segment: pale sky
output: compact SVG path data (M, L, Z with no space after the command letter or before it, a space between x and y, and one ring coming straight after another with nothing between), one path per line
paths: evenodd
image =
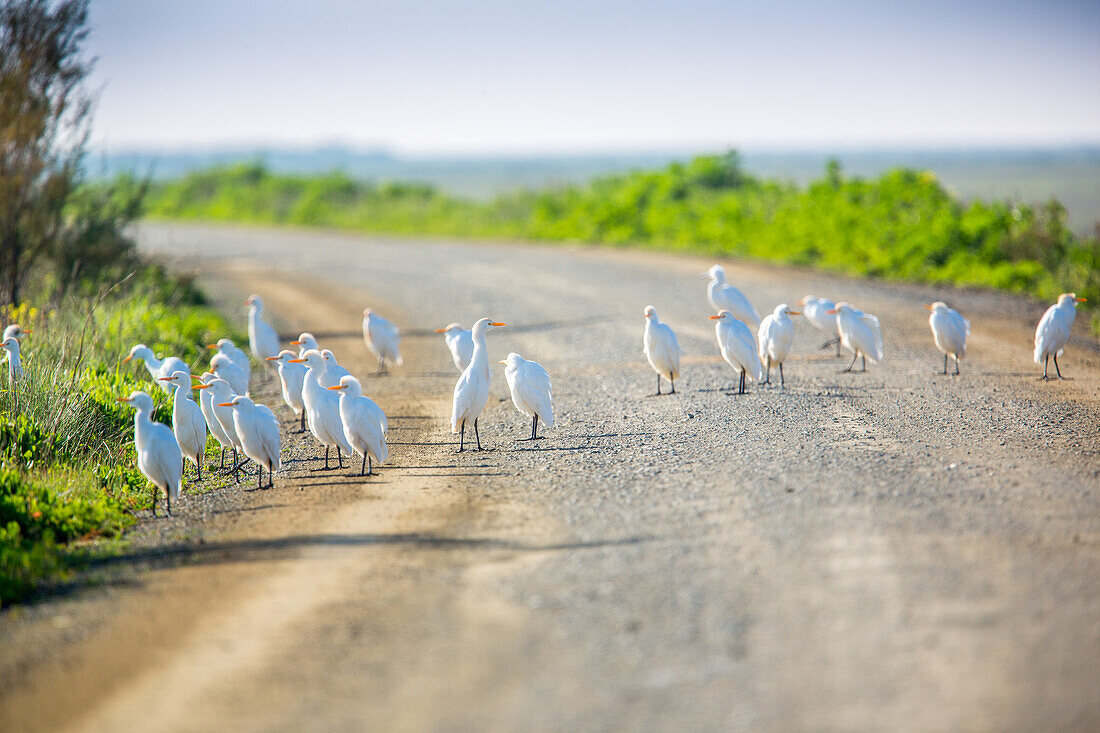
M581 1L335 0L93 0L90 52L99 57L94 83L102 89L94 142L116 152L127 148L170 149L262 144L296 146L330 143L385 147L405 153L538 153L658 149L996 145L1056 145L1100 142L1100 2L1049 0L858 2L811 0L783 3L686 0Z

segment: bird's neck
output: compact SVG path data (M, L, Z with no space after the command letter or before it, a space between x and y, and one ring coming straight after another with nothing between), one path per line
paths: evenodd
M482 372L487 377L489 372L487 349L484 334L473 333L473 337L474 347L471 362L471 367Z
M154 353L151 351L145 356L144 360L147 366L151 370L156 370L160 368L163 362L163 359L158 359Z

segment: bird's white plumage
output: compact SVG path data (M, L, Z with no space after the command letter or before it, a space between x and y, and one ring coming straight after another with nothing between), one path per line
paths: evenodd
M545 368L535 361L527 360L514 352L509 354L505 362L505 375L514 405L523 414L529 417L538 416L539 421L548 427L554 427L554 418L552 400L552 389L550 377Z
M219 378L214 378L208 382L213 413L225 436L229 439L231 447L239 452L243 451L243 444L236 430L232 407L226 407L223 403L231 402L239 395L232 390L228 382Z
M471 423L479 417L487 404L490 382L489 364L485 336L494 325L488 318L482 318L475 323L472 329L472 337L474 344L473 355L469 364L457 381L453 393L451 426L453 432L459 432L462 425L467 422Z
M192 385L190 376L180 370L169 377L162 379L173 388L173 401L172 430L180 448L181 456L200 466L205 451L207 430L206 419L200 406L193 401L190 394Z
M135 446L139 469L153 484L166 493L170 501L179 496L183 462L180 449L175 437L168 427L152 420L154 402L145 392L135 391L125 400L135 408Z
M763 364L775 366L784 363L790 351L794 334L794 327L790 317L792 312L787 304L783 303L777 306L774 311L763 319L757 334L757 342L760 359Z
M802 313L811 324L817 329L831 338L838 338L837 323L837 317L835 313L828 313L836 308L836 304L832 301L825 298L819 298L808 294L800 302Z
M352 449L345 436L339 410L339 396L320 385L320 380L326 369L324 358L318 350L310 349L305 354L304 361L307 367L303 390L303 401L306 411L307 425L317 440L328 448L339 448L350 455Z
M9 384L12 384L23 377L23 370L20 349L18 339L13 336L6 336L0 343L5 353L5 359L7 366Z
M929 322L936 346L943 354L951 356L957 360L965 357L967 342L970 332L970 322L959 313L942 302L937 301L931 305L931 312L929 316Z
M366 457L368 454L375 463L384 464L388 457L388 449L385 438L385 434L388 428L388 421L384 412L374 401L362 394L360 381L350 375L345 375L334 388L339 392L339 412L346 440L359 455Z
M267 359L277 363L282 393L285 404L290 407L296 416L301 414L304 409L302 397L306 369L301 363L290 363L290 360L297 358L294 352L287 350L282 350L278 355Z
M276 356L279 352L281 347L278 335L274 328L263 319L263 302L260 296L253 294L245 302L249 305L248 330L250 349L254 357L259 361L264 362L270 356Z
M727 282L724 268L720 265L713 265L706 275L711 278L707 290L708 300L716 313L726 309L736 318L743 321L752 328L754 332L758 329L761 319L759 313L744 294L737 288Z
M160 377L169 376L177 371L183 371L190 376L190 369L188 365L176 356L168 356L162 360L158 358L150 348L143 344L136 344L122 362L125 363L133 359L142 361L150 375L162 390L170 394L173 388L165 382L158 381Z
M231 402L235 429L240 438L244 454L254 462L273 473L281 468L280 436L278 424L274 415L267 406L255 403L248 397L238 396Z
M226 354L218 353L211 359L210 370L216 374L218 378L226 381L234 393L238 395L247 395L249 388L249 378Z
M474 346L471 331L463 328L459 323L451 323L446 328L436 331L444 333L445 342L457 369L461 372L465 370L472 358Z
M643 310L646 321L643 337L643 352L654 371L663 378L673 380L679 377L682 351L675 333L672 328L660 321L655 308L651 304Z
M836 305L837 325L842 345L856 355L863 356L876 364L883 358L883 340L880 324L876 316L864 312L845 302L841 302Z
M292 342L292 345L297 345L299 349L297 358L304 359L305 353L310 350L320 350L318 342L312 333L308 332L303 332L295 342Z
M1072 327L1076 314L1076 296L1072 293L1061 294L1057 303L1049 307L1041 319L1037 327L1035 337L1034 359L1035 363L1043 363L1046 358L1061 356L1070 337Z
M326 388L339 384L342 377L350 375L349 371L338 363L332 351L328 349L322 349L321 353L325 363L325 370L320 379L321 386Z
M225 338L217 340L216 344L211 345L212 348L216 348L218 352L226 356L245 374L246 382L250 382L251 372L251 364L247 354L233 343L231 339Z
M206 422L207 428L224 450L235 448L234 440L223 427L215 412L215 404L213 400L213 391L209 386L211 382L218 378L211 372L204 372L201 376L202 387L199 387L200 391L199 405Z
M727 310L722 310L714 318L716 339L723 359L732 367L755 381L762 381L764 377L763 367L758 352L756 339L748 325Z
M399 351L399 344L400 338L399 329L392 323L368 307L364 310L363 329L365 343L370 351L379 361L380 369L389 364L402 365L403 361Z

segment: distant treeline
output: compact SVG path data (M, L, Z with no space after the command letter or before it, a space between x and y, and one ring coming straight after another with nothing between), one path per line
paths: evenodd
M735 152L699 158L658 169L603 177L582 185L504 195L485 203L449 196L428 185L358 181L338 172L319 176L275 175L259 164L213 168L152 186L147 211L152 217L331 227L358 231L586 242L680 250L809 266L847 274L920 282L996 288L1049 299L1070 290L1094 303L1100 298L1100 242L1076 236L1066 224L1066 210L1056 199L1037 206L1002 200L964 202L948 191L932 172L897 169L869 179L845 176L837 162L830 162L820 178L804 186L755 178L745 173Z

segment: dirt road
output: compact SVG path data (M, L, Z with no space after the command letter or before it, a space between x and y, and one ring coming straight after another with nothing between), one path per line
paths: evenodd
M783 269L728 263L728 274L762 310L809 293L847 299L880 316L886 337L886 360L863 374L843 374L807 324L799 323L785 391L773 385L731 397L734 372L717 358L698 258L596 249L391 240L309 232L147 225L141 246L194 270L228 304L253 291L264 294L284 333L312 330L348 364L391 417L392 465L367 482L313 471L314 445L289 437L288 468L271 491L222 490L190 499L170 528L175 560L5 618L0 629L0 718L10 730L985 730L1096 729L1100 724L1100 441L1100 355L1081 322L1062 365L1071 382L1038 383L1028 344L1042 307L1015 298L866 283ZM519 442L530 426L510 405L499 368L481 434L490 451L457 455L446 424L455 373L435 327L485 316L509 323L488 337L493 362L513 350L543 363L553 376L559 424L538 444ZM657 398L641 352L642 308L650 302L678 332L687 356L676 396ZM921 304L937 297L950 301L973 322L972 348L960 378L942 377ZM406 366L377 379L358 333L359 312L370 304L405 327ZM260 395L276 404L270 383Z

